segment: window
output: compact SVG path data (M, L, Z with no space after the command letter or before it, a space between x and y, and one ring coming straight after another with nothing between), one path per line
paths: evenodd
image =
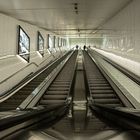
M48 36L48 47L50 51L54 46L53 45L54 42L53 41L53 36L49 35Z
M58 47L58 37L55 37L55 47Z
M39 31L38 30L38 34L37 45L37 49L42 56L44 56L44 39Z
M56 43L56 37L54 35L53 40L53 45L54 49L56 46L55 41Z
M25 60L29 62L29 60L30 54L29 56L30 50L30 38L29 37L20 25L18 27L18 55L25 59Z
M58 42L60 43L58 43L60 48L62 44L62 40L59 36Z
M50 48L49 43L50 38L49 40L50 36L48 33L47 40L47 48L49 49Z

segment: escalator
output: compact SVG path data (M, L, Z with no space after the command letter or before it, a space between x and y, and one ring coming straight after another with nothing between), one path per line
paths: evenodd
M67 99L70 95L70 91L72 87L70 86L72 86L72 82L75 69L75 63L77 55L77 51L76 50L64 67L60 72L57 77L56 77L42 97L37 105L41 105L45 106L51 104L51 105L54 104L60 104L65 103Z
M15 139L22 140L35 139L39 139L46 140L44 139L57 140L73 140L77 139L84 140L88 139L91 140L138 140L140 136L139 129L140 131L140 111L125 106L124 102L121 101L121 99L113 88L86 52L79 51L77 56L77 50L75 52L56 77L52 82L49 87L37 103L35 104L36 108L43 108L42 113L38 118L44 117L42 120L44 121L39 121L37 125L30 127L31 128L26 127L19 132L12 133L4 138L4 140ZM54 109L52 112L47 112L43 111L45 108L45 111L48 107L50 111L50 107ZM76 56L77 58L77 66L75 72L75 66ZM70 96L71 98L70 102L67 100ZM29 109L30 112L34 111ZM46 117L45 119L45 115L49 115ZM55 121L57 117L58 121ZM51 118L53 120L47 120ZM37 112L41 110L35 111ZM31 117L34 118L34 116Z
M117 95L109 83L94 64L94 70L93 72L98 72L93 76L97 75L96 79L102 79L96 82L98 83L93 82L92 84L98 85L95 91L93 88L92 91L93 91L92 95L95 93L100 96L98 97L100 100L101 92L103 94L101 98L102 99L107 101L97 102L95 99L96 98L92 96L93 102L92 101L93 105L88 103L85 95L87 95L86 91L87 91L86 87L84 84L84 80L86 83L86 77L84 77L84 75L85 71L83 67L83 63L77 59L78 62L76 71L74 89L74 94L72 106L69 109L69 111L65 117L64 117L58 122L49 127L42 126L42 128L38 130L38 129L28 132L28 134L23 133L22 135L22 139L20 137L20 140L30 139L30 138L39 139L47 139L47 138L51 140L55 139L58 140L73 140L77 139L84 140L88 139L91 140L114 140L118 139L127 140L136 140L139 138L140 134L135 131L136 128L131 125L130 126L125 128L123 125L125 124L125 126L129 125L129 120L127 124L123 123L129 118L126 117L121 123L121 125L110 120L112 116L115 121L119 119L114 119L114 117L122 119L120 115L119 117L120 113L113 113L116 115L113 116L111 113L111 116L105 116L104 114L109 114L109 112L114 112L110 110L108 112L106 108L114 110L114 108L118 107L123 109L121 110L125 110L124 104L122 103L120 98ZM90 68L92 68L93 62L92 60L90 64L89 63ZM129 113L126 115L124 112L121 113L121 115L124 114L129 117ZM90 57L83 61L89 61ZM83 54L79 53L78 57L82 55ZM91 79L90 79L88 84L90 85ZM115 112L116 112L120 111L116 109ZM90 70L91 74L93 75L91 71L93 70ZM101 87L101 90L98 88L99 87ZM103 106L101 106L97 105L99 104ZM132 119L136 120L133 117ZM115 101L113 100L117 100L117 102ZM134 124L136 123L134 120ZM139 123L138 126L140 126ZM109 100L108 102L107 99ZM96 71L95 70L96 67Z
M89 91L90 96L93 102L93 103L98 104L102 104L106 106L115 107L121 107L125 106L121 100L118 96L117 94L113 89L110 84L107 80L103 75L97 66L87 53L86 51L83 51L84 58L84 62L86 73L86 78L88 83L87 83Z
M69 52L56 61L51 65L50 66L49 68L44 68L44 70L40 73L35 74L38 75L26 85L19 90L7 99L4 101L0 103L0 111L13 110L14 110L29 96L41 83L52 71L54 68L60 64L60 62L67 58L67 57L71 52L71 51Z

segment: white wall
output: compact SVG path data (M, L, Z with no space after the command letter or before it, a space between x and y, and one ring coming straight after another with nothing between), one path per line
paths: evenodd
M108 51L112 52L123 57L126 57L135 61L139 61L140 63L140 0L134 0L122 10L115 16L104 25L100 28L106 29L110 29L103 32L104 41L103 42L102 49Z
M62 55L62 51L61 53L59 49L55 49L58 50L53 52L54 54L52 55L48 53L47 48L47 33L51 34L45 30L42 29L32 25L18 20L8 16L1 14L0 14L0 94L10 89L15 85L29 74L36 71L42 67L46 65L46 64ZM29 63L25 62L21 57L17 55L17 41L18 25L22 25L21 26L29 36L30 38L30 61ZM44 48L45 52L44 57L41 57L37 51L37 30L38 32L39 30L43 37L45 42L43 43L45 44ZM16 72L21 70L21 69L25 68L17 77L17 75L7 80L3 83L1 83L3 81ZM38 66L38 67L36 66L37 64Z

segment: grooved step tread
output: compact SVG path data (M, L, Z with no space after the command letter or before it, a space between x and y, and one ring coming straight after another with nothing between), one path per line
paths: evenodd
M112 90L91 90L91 93L114 93L114 91Z
M119 104L120 103L119 99L115 98L111 98L113 99L94 99L94 102L102 104L111 104L109 103L114 104L118 103Z
M116 95L114 94L92 94L92 97L95 98L108 98L106 99L111 98L116 98Z
M108 82L106 81L88 81L89 84L106 84Z
M89 88L92 90L92 89L95 90L93 89L97 90L101 90L112 89L110 86L100 87L93 86Z
M56 104L61 103L65 103L66 100L42 100L41 99L40 104L44 105L47 104L51 104L55 103Z
M88 79L89 82L108 82L104 79L100 79L102 80L98 79Z
M112 107L121 107L124 106L120 103L118 103L114 104L116 103L112 104L111 103L109 104L105 104L105 106Z
M56 99L59 100L57 99L61 100L62 98L64 100L68 97L65 95L45 95L44 94L43 99L49 99L47 100L51 99L49 100Z
M68 94L68 91L48 91L44 94L54 94L59 95L57 94L62 95Z
M98 83L93 83L95 84L92 83L88 85L93 86L94 86L98 87L96 86L100 87L104 86L102 87L111 86L107 83L100 84Z
M66 87L64 88L65 87L60 88L62 87L55 88L49 87L48 91L68 91L70 89Z
M60 85L52 84L51 86L52 88L63 87L67 87L68 89L69 85Z

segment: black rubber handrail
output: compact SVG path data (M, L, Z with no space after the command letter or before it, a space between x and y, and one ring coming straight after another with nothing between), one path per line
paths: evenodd
M64 104L53 106L48 106L46 109L45 107L42 109L37 108L35 109L26 109L21 111L17 111L17 113L12 116L8 117L3 117L5 118L0 119L0 131L2 131L11 128L9 127L13 127L17 125L25 122L32 119L38 118L43 115L48 114L49 116L49 113L54 111L54 112L59 109L64 108L69 108L69 103L64 103Z
M136 109L129 108L123 107L116 107L116 108L105 106L106 105L92 103L92 104L89 105L92 111L96 112L101 116L106 118L106 119L123 128L134 130L140 131L140 110Z

